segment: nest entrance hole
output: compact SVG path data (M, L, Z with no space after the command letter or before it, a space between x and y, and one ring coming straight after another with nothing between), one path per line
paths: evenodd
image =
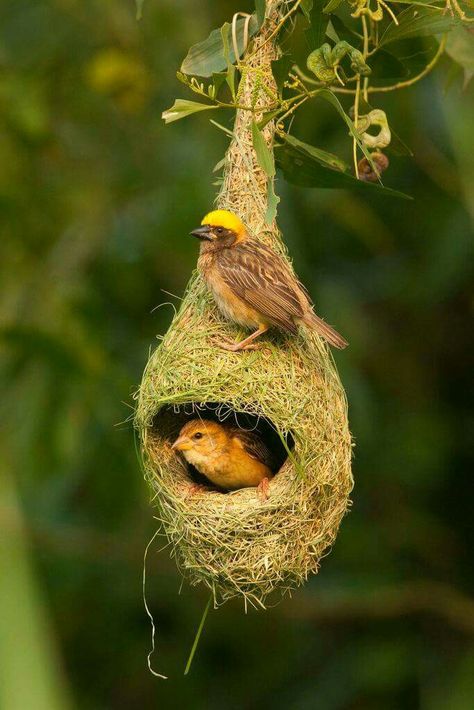
M275 424L269 419L262 416L236 410L226 403L218 403L214 402L200 403L191 402L186 404L165 406L155 415L152 425L153 433L170 444L174 442L185 423L193 419L205 419L215 421L225 425L236 426L245 431L255 432L266 445L272 455L272 471L276 476L288 458L288 450L292 451L294 447L294 438L290 432L284 438L285 444ZM193 466L186 462L187 472L191 482L205 485L207 487L222 492L226 492L216 487Z

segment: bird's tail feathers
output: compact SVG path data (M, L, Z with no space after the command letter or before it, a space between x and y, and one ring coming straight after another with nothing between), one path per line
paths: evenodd
M303 323L323 337L329 344L339 349L345 348L349 343L333 328L313 312L309 312L303 319Z

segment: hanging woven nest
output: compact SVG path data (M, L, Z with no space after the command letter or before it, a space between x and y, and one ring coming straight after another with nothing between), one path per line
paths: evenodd
M203 583L211 589L216 603L241 595L249 603L263 605L266 597L277 589L282 593L303 583L309 574L318 572L320 560L334 542L340 522L347 509L352 486L351 463L351 439L348 426L346 397L328 348L318 335L305 329L296 337L271 332L261 339L259 350L237 353L228 352L216 345L219 341L244 337L245 333L222 318L199 275L194 275L172 324L148 362L138 394L136 423L140 432L145 470L165 533L171 543L180 572L194 585ZM270 483L268 500L262 500L251 487L226 494L212 489L192 494L189 487L196 474L178 459L171 447L185 421L197 417L227 421L245 428L256 429L272 450L280 468ZM232 139L226 155L223 184L216 206L236 212L253 235L287 257L276 223L264 224L267 204L267 177L258 165L252 145L251 127L252 111L238 111ZM278 18L278 4L255 39L240 90L241 103L251 103L257 81L274 89L270 63L277 51L270 37ZM263 131L266 142L271 148L274 128L270 122Z

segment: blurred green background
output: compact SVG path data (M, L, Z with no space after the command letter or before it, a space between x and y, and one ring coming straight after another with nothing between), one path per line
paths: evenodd
M452 72L445 59L437 73L415 87L377 101L416 157L393 159L385 183L414 195L412 203L340 192L291 188L279 179L280 221L297 270L325 317L347 337L352 347L335 356L350 404L350 421L356 444L354 504L319 575L273 610L245 614L237 601L210 613L190 676L181 675L208 594L181 585L174 563L156 541L149 552L147 597L157 625L157 649L152 664L170 680L158 681L145 668L151 633L141 597L142 554L157 525L136 457L132 422L133 397L150 349L170 322L176 299L163 292L181 295L196 261L197 245L187 235L211 206L216 190L212 169L226 150L226 137L199 115L165 128L159 114L178 96L190 98L174 77L187 48L251 3L147 0L143 21L137 24L133 0L3 0L0 6L1 401L0 480L0 706L6 710L160 708L274 708L467 710L474 707L474 636L472 488L472 356L474 173L474 82L463 92L459 76L445 89ZM344 127L325 104L307 104L294 126L301 138L351 157L351 146ZM231 114L219 119L230 126Z

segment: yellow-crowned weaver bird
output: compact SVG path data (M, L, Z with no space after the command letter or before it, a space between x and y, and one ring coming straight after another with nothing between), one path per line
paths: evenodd
M349 344L339 333L314 313L312 303L308 293L285 260L270 248L250 237L243 222L232 212L225 210L215 210L205 216L199 228L190 233L201 240L198 268L213 295L220 310L227 318L254 331L239 343L220 343L225 350L238 351L255 348L253 341L273 326L295 335L298 330L298 325L302 324L315 331L336 348L344 348Z

